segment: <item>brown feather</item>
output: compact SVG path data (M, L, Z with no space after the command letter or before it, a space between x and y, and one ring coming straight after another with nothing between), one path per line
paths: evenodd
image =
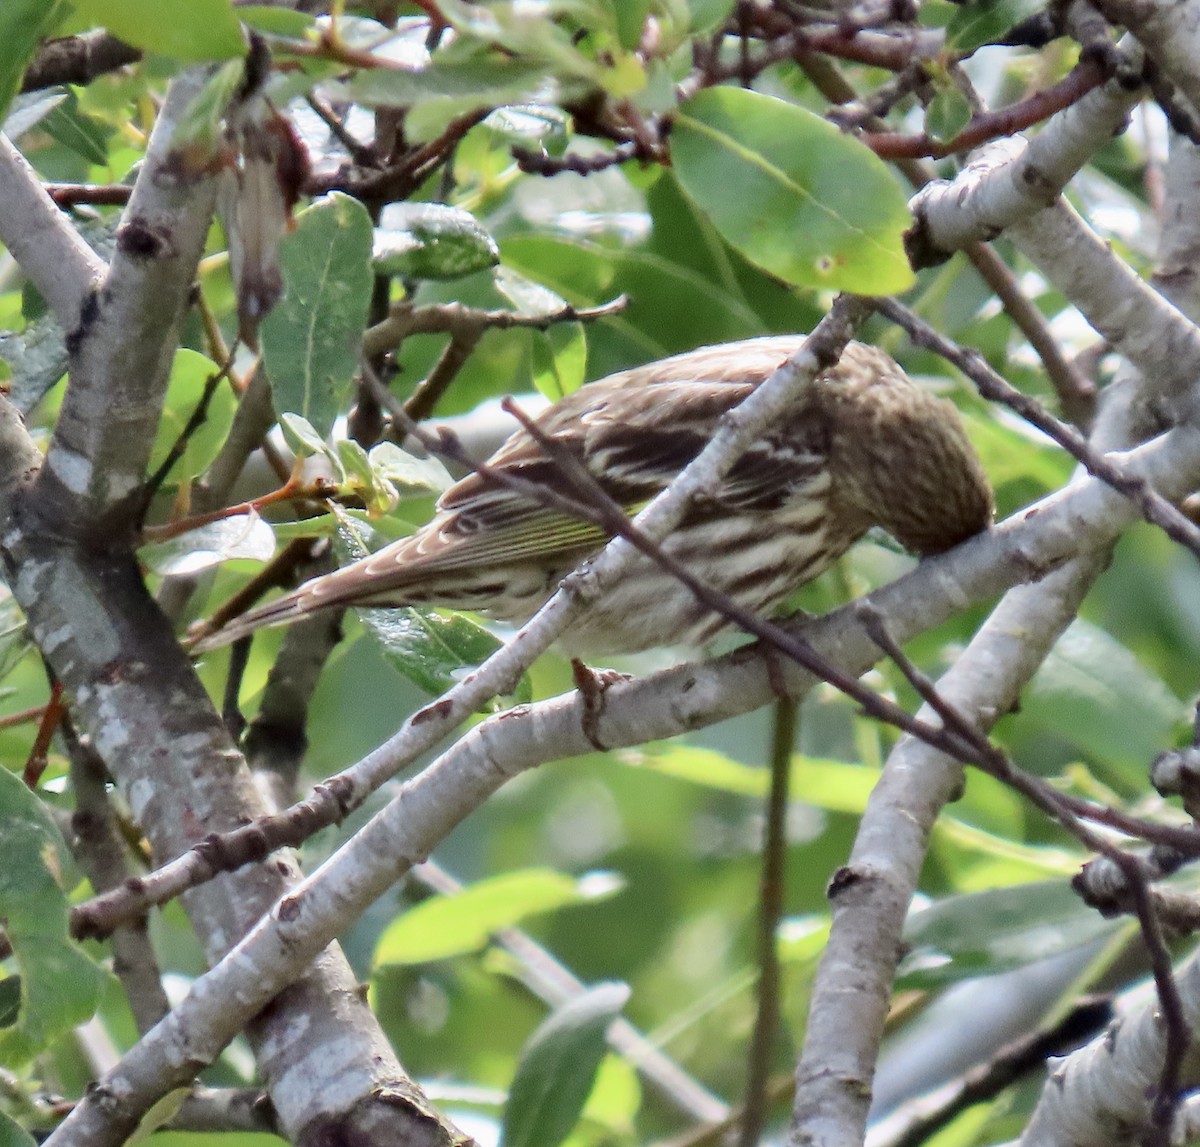
M790 411L739 459L714 495L692 506L679 529L663 544L705 578L756 610L772 610L797 586L818 574L873 526L880 525L917 554L940 552L986 527L993 511L990 487L953 406L914 385L887 354L852 342L838 365L812 381ZM473 473L446 491L432 520L414 535L252 611L199 643L206 649L256 629L334 605L436 604L482 611L504 621L523 622L543 603L566 573L608 540L600 530L515 494L489 477ZM659 492L707 444L721 416L738 404L804 343L803 336L781 336L710 347L613 375L583 387L546 410L536 423L581 461L601 487L631 512ZM641 557L628 577L571 629L570 647L601 653L629 651L666 643L704 641L723 624L649 560ZM562 477L530 434L520 429L490 458L490 465L534 482L557 487Z

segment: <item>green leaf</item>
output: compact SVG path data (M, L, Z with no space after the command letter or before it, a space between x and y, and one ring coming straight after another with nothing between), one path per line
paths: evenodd
M455 482L445 467L436 457L419 458L409 453L394 443L385 441L378 444L371 449L368 456L370 467L376 472L391 481L410 488L431 490L440 494Z
M972 109L964 94L955 86L946 86L939 90L926 108L925 129L928 135L940 141L949 141L971 122Z
M150 570L164 576L192 576L229 560L237 558L266 562L274 556L276 543L273 529L256 513L244 513L221 519L168 540L143 546L139 550L139 557Z
M482 124L511 144L538 149L549 155L561 155L568 141L570 121L568 116L558 108L529 104L500 107L487 116Z
M60 87L16 95L9 104L6 116L0 116L0 129L11 141L15 141L45 119L55 107L66 100L67 92Z
M78 97L68 88L65 100L58 102L42 121L43 129L55 139L93 164L105 166L108 162L107 142L114 133L112 129L80 111Z
M1005 418L1004 412L989 408L960 410L972 442L995 488L1020 480L1036 482L1046 493L1058 489L1069 480L1075 462L1071 457L1022 420Z
M681 743L669 743L647 749L623 750L614 755L623 763L644 768L706 787L756 798L764 798L769 791L770 776L766 768L736 761L717 751ZM795 754L792 759L791 790L795 799L830 811L857 814L862 812L879 776L878 769Z
M0 1028L12 1027L16 1022L19 1012L21 993L21 977L17 974L0 979Z
M374 477L367 453L359 444L351 439L340 439L333 445L350 486L370 490L374 483Z
M431 898L406 911L385 929L376 945L372 966L422 963L474 952L484 947L495 932L517 925L529 917L572 905L609 897L621 889L622 880L608 873L593 873L578 879L545 868L511 872L479 881L455 894Z
M264 321L260 331L262 352L271 383L276 410L302 414L322 436L329 433L347 398L355 373L373 285L370 261L372 230L370 216L361 203L336 191L298 215L296 229L282 241L280 257L287 294Z
M377 273L438 280L458 278L495 266L499 261L499 249L495 241L470 213L459 208L433 203L408 202L389 205L383 212L380 227L374 230L373 263Z
M0 1112L0 1147L35 1147L36 1139L6 1115Z
M1045 8L1044 0L978 0L957 7L947 26L947 48L960 55L969 54L984 45L1002 37L1008 30Z
M724 239L753 263L793 285L890 295L908 289L915 280L903 251L902 234L911 221L903 191L885 164L863 145L809 111L762 94L735 88L705 89L683 105L671 135L672 169L684 190L711 221Z
M68 937L68 900L58 880L69 859L63 841L45 807L15 774L0 768L0 913L20 971L21 1006L16 1024L0 1030L0 1063L18 1067L45 1049L53 1039L89 1018L97 1007L105 975Z
M587 343L583 323L558 323L543 332L534 330L530 332L533 381L539 392L553 403L580 387L585 380L587 357Z
M546 64L526 60L497 58L488 54L438 61L420 70L378 68L360 71L337 92L351 101L373 107L399 107L407 109L406 137L415 143L434 139L454 117L482 108L531 102L543 87L548 73Z
M231 0L71 0L77 17L103 27L124 41L147 52L189 61L222 60L246 55L247 46Z
M358 614L365 628L379 643L385 658L398 672L432 695L439 695L456 683L464 667L479 665L500 647L501 642L485 629L460 614L448 616L415 607L375 608L359 607ZM364 557L379 546L378 534L363 522L347 514L341 514L335 538L335 550L343 563ZM527 683L522 683L522 695L528 688Z
M563 1005L539 1025L523 1049L506 1105L500 1147L557 1147L572 1131L586 1102L606 1049L606 1031L629 999L630 989L621 983L601 983Z
M304 417L291 412L286 412L281 415L279 420L281 431L289 448L297 458L327 453L328 448L326 441Z
M169 381L162 416L148 468L152 474L161 466L193 417L211 380L220 374L220 366L192 349L176 350ZM202 424L188 437L185 453L174 465L168 477L171 484L179 484L197 476L209 466L221 448L232 424L237 402L229 385L221 380L211 395Z
M248 26L262 33L297 39L303 39L315 23L314 17L306 13L268 5L245 5L237 7L237 15Z
M1065 880L1034 883L946 898L910 915L903 935L909 951L901 965L899 978L906 987L928 986L1009 970L1076 948L1126 925L1105 919L1082 903Z
M19 90L25 70L36 51L42 38L52 30L65 8L61 0L5 0L0 5L0 121L4 118L10 103Z
M9 394L11 400L24 415L28 415L34 407L66 372L69 361L63 329L54 316L48 312L30 322L21 333L0 332L0 357L11 366L12 376Z
M519 314L529 317L547 317L560 313L568 305L561 295L507 266L502 266L495 272L494 281L496 288L513 306Z
M691 25L693 32L700 34L713 31L728 18L733 8L735 0L688 0L688 6L691 12Z
M1136 658L1133 653L1105 631L1087 621L1076 620L1061 637L1021 699L1022 726L1034 725L1058 738L1065 738L1076 750L1110 767L1140 786L1146 763L1165 747L1173 744L1186 715L1186 708L1162 680Z
M244 63L240 60L231 60L222 65L213 72L181 115L172 138L173 153L182 156L187 169L199 171L212 163L223 142L224 116L234 95L242 84L245 74Z
M621 0L621 2L612 6L619 40L622 47L630 52L637 49L643 37L647 18L650 12L652 0Z

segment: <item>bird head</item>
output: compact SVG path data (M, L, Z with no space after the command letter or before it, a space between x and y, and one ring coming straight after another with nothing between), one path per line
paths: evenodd
M836 369L819 381L823 402L830 414L830 464L834 487L850 515L857 514L888 532L907 549L921 555L939 553L985 529L992 521L994 505L991 487L954 406L917 385L885 353L861 344L850 344Z

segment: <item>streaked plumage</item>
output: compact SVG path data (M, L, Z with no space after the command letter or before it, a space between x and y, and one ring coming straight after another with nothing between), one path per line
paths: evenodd
M789 413L740 458L715 496L694 506L665 546L700 576L760 613L772 612L798 586L817 576L873 526L881 526L918 555L942 551L987 527L993 510L990 487L953 406L916 386L883 351L852 342L837 366L815 379ZM598 528L534 503L478 475L469 475L442 495L436 516L415 534L242 616L198 645L201 649L227 643L261 626L285 623L319 608L348 605L388 606L430 604L478 611L506 622L523 623L549 597L563 576L608 540ZM614 499L632 511L653 497L705 446L721 416L741 401L801 345L804 336L783 336L704 348L590 383L545 411L537 421L542 430L567 446ZM608 655L668 644L702 644L724 623L649 559L639 557L637 567L577 621L560 644L572 652ZM518 430L489 461L533 482L562 486L562 478L527 431Z

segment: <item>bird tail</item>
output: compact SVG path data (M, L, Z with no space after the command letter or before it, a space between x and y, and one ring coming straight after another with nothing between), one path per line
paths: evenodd
M195 653L206 653L233 643L262 628L285 625L321 609L335 606L338 602L330 600L316 600L302 588L266 603L224 622L211 620L197 623L193 626L184 640L185 646Z

